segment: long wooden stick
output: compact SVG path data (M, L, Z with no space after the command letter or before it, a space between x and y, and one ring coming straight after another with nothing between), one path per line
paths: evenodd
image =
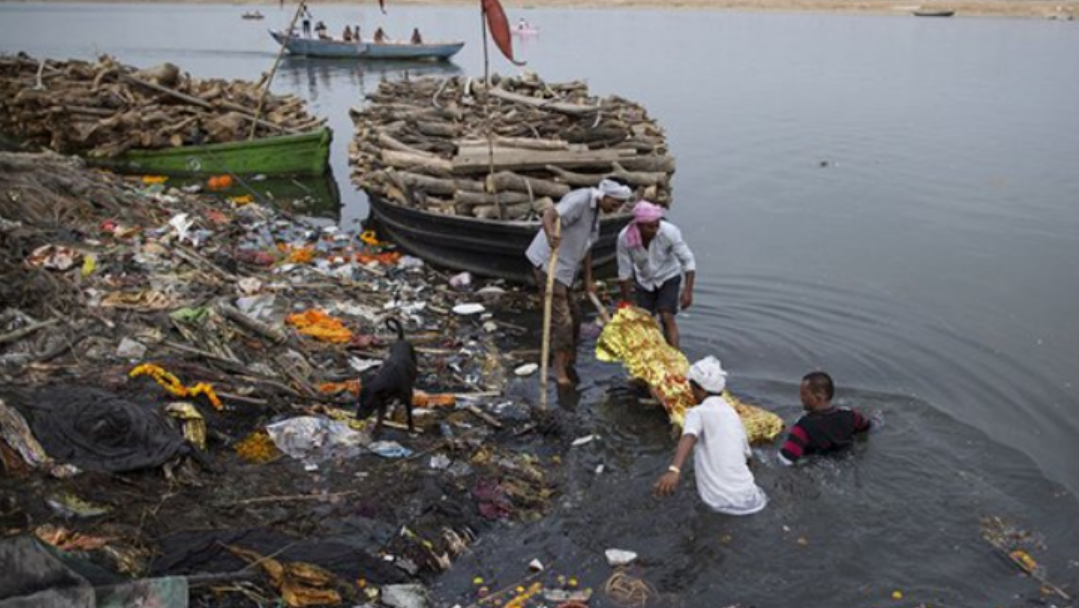
M305 1L301 0L298 4L297 9L292 18L285 33L285 38L282 42L269 75L261 92L254 116L255 120L252 125L251 130L249 135L249 139L254 139L261 115L265 99L286 49L288 43L292 37L292 33L296 23L305 7Z
M543 330L541 352L541 405L543 409L547 409L548 399L548 389L547 391L550 351L551 329L553 302L553 293L559 253L559 246L552 249L545 280ZM560 239L561 227L561 218L555 223L554 236Z

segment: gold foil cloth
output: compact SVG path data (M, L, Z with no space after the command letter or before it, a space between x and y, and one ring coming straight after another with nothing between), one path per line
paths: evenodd
M654 395L666 409L672 423L680 427L684 424L685 410L696 405L686 375L691 365L682 353L668 345L657 322L648 312L636 307L624 307L619 310L604 328L597 342L596 355L599 360L607 362L621 362L633 378L646 382ZM784 425L780 416L759 407L743 403L725 390L724 396L740 415L750 443L767 443L775 440L783 430Z

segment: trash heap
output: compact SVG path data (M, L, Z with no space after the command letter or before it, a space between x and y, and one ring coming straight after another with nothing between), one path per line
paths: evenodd
M616 96L599 98L590 94L584 82L547 83L531 73L518 77L492 77L490 87L481 80L459 77L445 79L427 78L381 83L362 110L352 110L356 134L350 148L350 162L354 165L353 180L370 194L406 206L444 214L492 219L529 220L573 188L596 185L602 178L613 177L635 188L638 196L667 205L670 201L674 159L669 155L664 133L642 106Z
M450 277L400 253L370 232L355 234L330 226L317 226L262 205L240 189L205 193L200 186L176 188L160 177L125 178L84 168L79 161L54 154L0 154L0 320L0 525L79 555L126 577L153 577L161 594L201 594L203 605L355 605L392 595L447 568L491 522L540 518L556 496L562 472L558 426L505 391L510 379L534 369L537 352L511 350L523 329L507 319L533 307L531 295L461 274ZM391 412L379 434L355 415L358 391L377 371L394 336L383 320L400 318L419 355L414 434L402 431L403 407Z
M105 54L95 62L38 60L21 53L15 56L0 56L0 131L30 144L47 147L60 153L112 158L132 149L155 149L237 141L250 137L252 123L256 123L256 138L309 131L324 124L324 120L307 114L304 101L297 97L266 94L260 114L257 109L262 95L261 83L193 78L169 62L143 71L120 63Z

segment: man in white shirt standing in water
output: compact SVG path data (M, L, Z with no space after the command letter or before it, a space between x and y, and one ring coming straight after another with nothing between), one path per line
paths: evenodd
M659 317L667 341L674 349L680 349L679 331L674 318L680 308L687 309L691 306L695 279L695 259L677 227L663 220L664 207L642 200L633 207L633 221L618 235L617 244L618 276L622 299L627 302L630 297L630 282L635 283L636 305Z
M723 396L727 373L715 357L710 356L695 363L687 375L695 400L700 404L686 411L684 428L672 463L654 486L654 493L659 496L669 496L676 490L681 478L682 468L692 449L694 456L694 467L698 492L703 502L714 511L730 515L750 515L763 510L767 504L767 495L757 486L747 463L752 454L747 437L739 415Z

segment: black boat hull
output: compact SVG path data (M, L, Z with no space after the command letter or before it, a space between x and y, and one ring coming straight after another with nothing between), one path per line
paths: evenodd
M372 211L386 235L408 253L438 266L470 272L483 276L502 278L522 284L533 284L532 268L524 254L540 227L540 222L512 222L443 215L400 206L375 196L369 196ZM593 249L593 264L597 267L609 264L615 260L617 236L632 218L628 213L604 217L601 221L600 237Z

